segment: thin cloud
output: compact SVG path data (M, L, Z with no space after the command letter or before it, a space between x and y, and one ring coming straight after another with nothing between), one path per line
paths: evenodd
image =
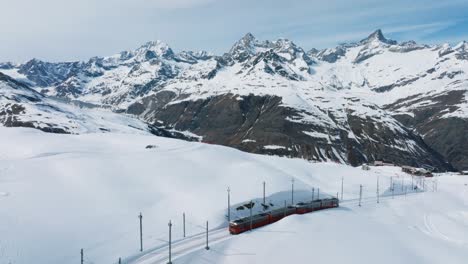
M454 25L457 24L457 21L445 21L443 22L439 22L422 24L410 25L405 25L393 27L387 27L385 31L388 33L402 33L420 31L431 32L436 32Z
M132 1L127 1L134 4L136 2L140 4L149 4L151 7L156 8L174 9L185 8L191 8L204 5L210 3L215 2L221 0L134 0Z
M9 3L3 5L0 21L0 61L24 61L34 57L54 61L84 59L94 56L105 56L122 50L135 48L146 41L159 39L170 44L174 50L195 50L204 49L219 54L225 52L239 38L248 31L263 39L289 38L306 49L332 47L339 43L360 40L380 27L386 34L400 41L408 38L428 42L438 38L457 38L468 34L468 28L459 26L448 36L441 34L460 19L465 18L468 11L468 2L464 0L414 0L410 2L403 0L386 1L382 0L330 0L326 2L318 0L232 0L45 0L1 0Z

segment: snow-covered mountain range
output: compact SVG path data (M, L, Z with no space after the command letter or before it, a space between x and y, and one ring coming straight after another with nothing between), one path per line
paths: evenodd
M97 57L81 62L49 63L34 59L23 64L0 63L0 71L47 97L73 102L92 107L111 109L115 112L133 115L147 123L170 130L189 131L202 137L205 142L232 146L249 152L284 155L320 161L330 160L355 165L376 160L385 160L399 164L421 165L428 164L441 169L468 169L468 43L463 42L453 47L449 45L423 45L410 41L401 43L387 39L379 29L360 42L344 44L328 49L306 51L289 40L261 41L248 33L221 57L205 52L175 52L166 44L159 41L149 42L134 51L125 51L109 57Z
M148 124L142 121L126 115L114 113L111 111L97 108L93 109L84 108L76 102L71 104L48 98L25 84L17 81L6 75L0 73L0 124L9 127L30 127L39 129L46 132L65 134L102 133L112 132L114 133L137 134L149 134L192 141L197 140L197 137L188 133L170 130Z

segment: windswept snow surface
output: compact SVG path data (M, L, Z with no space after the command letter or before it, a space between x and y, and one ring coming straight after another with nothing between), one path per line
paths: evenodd
M372 167L370 171L332 163L312 163L302 160L250 154L229 148L144 135L105 133L74 135L49 134L26 128L0 128L0 264L45 263L51 264L79 263L80 249L84 247L85 263L115 263L121 256L125 262L140 263L166 263L167 222L173 220L173 240L180 240L182 236L182 212L187 215L187 235L196 237L178 243L174 263L188 264L209 263L306 263L312 261L325 263L466 263L468 253L468 177L445 175L438 178L438 192L430 192L433 186L430 180L426 181L427 192L396 196L392 199L389 190L390 177L394 178L396 195L404 192L400 185L411 187L411 177L406 176L396 167ZM269 226L236 236L230 236L221 227L225 226L227 187L231 188L232 215L236 217L247 214L234 208L253 199L258 212L262 193L262 181L267 183L267 201L278 207L286 200L290 203L291 180L295 178L296 202L310 200L311 187L320 188L321 197L334 195L341 190L341 177L344 177L344 201L340 208L299 216L292 216ZM216 240L209 251L203 250L203 232L206 219L210 221L211 239ZM138 215L143 212L144 252L139 254ZM363 207L356 206L360 183L364 186ZM381 202L378 206L375 199L377 177L380 181ZM144 149L148 145L158 146L151 149Z

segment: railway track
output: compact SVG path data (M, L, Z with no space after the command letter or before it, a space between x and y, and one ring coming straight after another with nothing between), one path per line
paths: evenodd
M206 241L206 233L200 233L190 237L176 241L172 243L172 260L175 260L180 257L190 253L204 248ZM132 260L127 261L124 263L133 264L165 264L169 262L168 255L168 244L157 248L151 251L140 256L136 257ZM226 227L222 227L209 231L209 246L226 240L231 237Z
M206 232L203 232L172 242L172 260L175 260L181 257L204 248L206 241ZM123 263L132 264L164 264L168 263L168 245L163 245L140 255L133 257L129 260L128 260ZM226 227L220 227L209 231L209 245L213 245L230 239L232 236ZM361 204L364 205L372 203L376 203L377 196L362 197ZM355 199L349 199L341 201L339 205L353 205L358 206L359 197ZM381 201L389 200L393 199L391 194L379 196ZM419 194L421 192L415 192L411 193L407 193L406 196L411 196ZM405 194L394 195L395 198L405 196Z

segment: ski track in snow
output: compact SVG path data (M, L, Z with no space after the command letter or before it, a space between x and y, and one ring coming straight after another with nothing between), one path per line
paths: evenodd
M424 214L423 218L424 220L424 225L426 229L427 230L422 230L424 233L430 236L444 240L448 242L456 244L462 246L468 246L468 244L466 241L453 238L450 237L441 232L439 228L434 224L433 219L435 215L431 214Z

